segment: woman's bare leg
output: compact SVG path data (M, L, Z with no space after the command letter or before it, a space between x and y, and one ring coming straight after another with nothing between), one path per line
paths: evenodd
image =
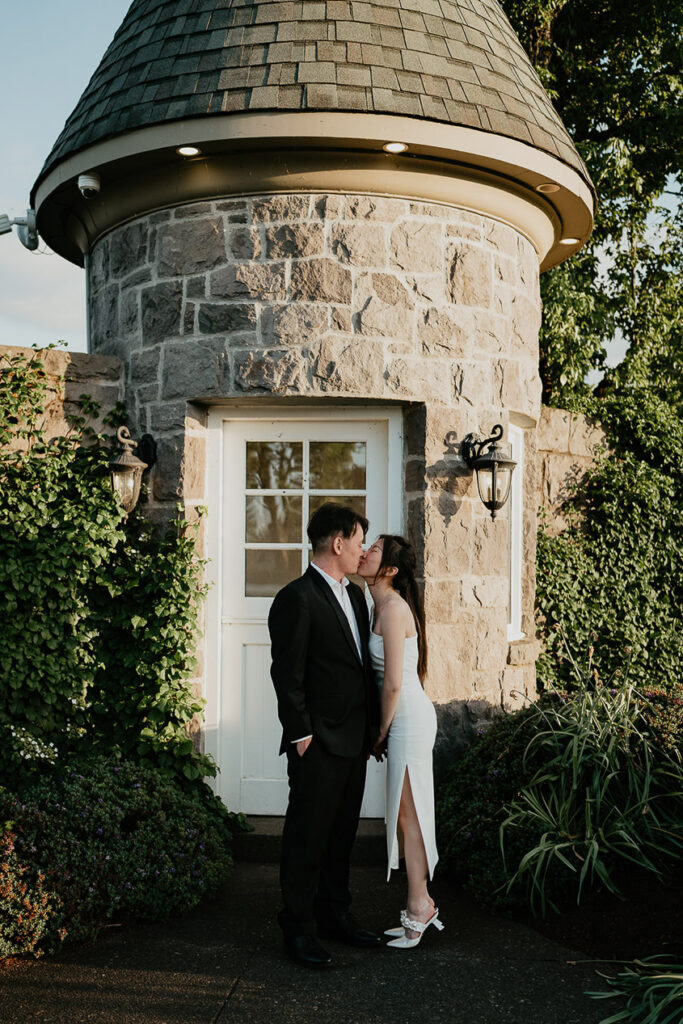
M407 909L408 916L415 920L426 921L432 916L434 909L434 902L429 895L427 887L429 868L421 830L411 788L409 773L406 769L399 808L398 820L403 834L406 871L408 884ZM407 931L408 937L412 938L418 935L412 931Z

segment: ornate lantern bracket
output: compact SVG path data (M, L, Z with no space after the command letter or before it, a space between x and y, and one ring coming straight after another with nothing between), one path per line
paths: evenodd
M120 448L110 461L109 467L112 490L118 495L126 516L134 509L139 497L143 472L152 466L156 460L156 445L151 435L144 435L139 445L131 437L127 427L121 425L116 433ZM145 454L145 462L132 453L135 448L141 449L141 454Z
M496 514L505 504L509 496L513 471L517 463L506 454L499 443L503 435L503 426L497 423L492 429L490 437L483 439L474 433L466 434L460 446L460 453L467 466L476 472L478 491L483 504L491 513L491 518L495 521ZM456 432L450 431L445 437L446 454L458 454Z

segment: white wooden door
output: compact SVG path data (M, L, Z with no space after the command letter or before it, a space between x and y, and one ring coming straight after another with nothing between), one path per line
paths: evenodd
M207 667L207 747L221 767L217 790L230 809L253 814L283 814L287 803L286 758L278 756L281 732L270 674L270 645L266 618L277 590L305 571L311 557L305 527L314 509L328 499L348 504L369 517L371 538L381 532L400 530L401 414L393 410L348 409L272 411L271 417L251 410L216 410L210 417L209 551L213 585L207 611L207 636L211 647ZM365 818L384 816L384 769L371 758L362 813Z

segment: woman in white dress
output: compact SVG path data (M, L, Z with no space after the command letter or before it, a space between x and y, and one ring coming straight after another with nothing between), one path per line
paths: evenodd
M370 640L370 657L381 691L380 731L375 748L376 757L387 752L387 831L388 877L399 864L397 826L402 830L408 889L406 909L401 913L401 926L385 932L393 939L387 944L396 948L410 948L418 944L426 928L431 924L443 928L427 886L438 859L435 837L434 794L432 766L432 753L436 732L436 713L421 684L426 673L427 659L423 604L415 577L416 563L414 549L404 538L392 535L381 535L362 557L358 571L368 584L374 603Z

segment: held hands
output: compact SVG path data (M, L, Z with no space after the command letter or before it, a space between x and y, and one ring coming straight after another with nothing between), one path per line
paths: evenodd
M372 748L372 753L376 760L381 763L384 758L387 754L387 740L388 732L380 730L376 738Z

